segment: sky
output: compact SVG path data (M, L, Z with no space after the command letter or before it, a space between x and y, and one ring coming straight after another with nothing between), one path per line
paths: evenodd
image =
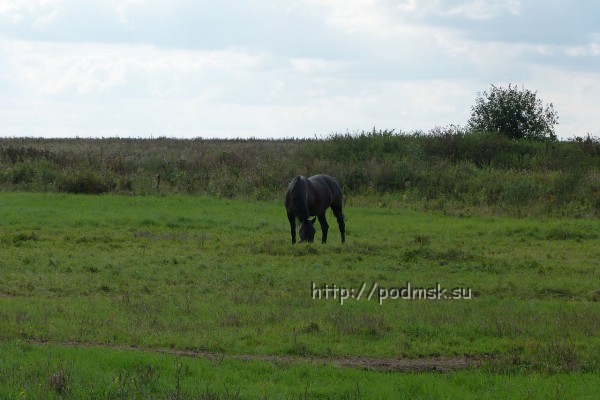
M559 116L557 135L564 139L600 133L600 2L577 0L285 0L0 0L0 136L69 137L279 138L324 137L330 134L377 129L392 129L403 132L424 131L450 125L466 125L478 94L497 86L512 84L535 92L544 103L552 103Z

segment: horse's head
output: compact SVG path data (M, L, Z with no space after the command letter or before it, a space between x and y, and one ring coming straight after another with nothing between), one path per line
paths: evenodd
M314 240L315 233L316 231L313 225L316 219L316 218L311 219L313 220L308 219L301 223L300 229L299 230L300 242L302 242L306 241L310 243L312 243Z

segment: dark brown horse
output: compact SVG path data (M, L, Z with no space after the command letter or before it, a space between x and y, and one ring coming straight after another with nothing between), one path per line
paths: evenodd
M316 230L313 225L316 218L310 219L311 216L316 216L319 220L322 232L322 243L326 243L328 230L329 226L326 219L325 214L327 208L331 208L338 222L342 243L345 242L345 217L342 211L342 191L340 186L335 179L327 175L316 175L309 178L302 176L298 176L293 179L289 185L285 200L285 206L291 230L292 244L296 243L296 218L300 223L300 242L304 241L313 242Z

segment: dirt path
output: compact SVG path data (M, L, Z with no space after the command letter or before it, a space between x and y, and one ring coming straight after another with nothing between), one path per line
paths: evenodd
M247 361L262 361L282 364L311 363L322 365L332 365L341 367L363 369L385 372L448 372L475 368L481 364L483 359L479 357L469 356L447 357L433 357L412 359L408 358L379 358L357 357L307 357L283 355L247 355L216 353L218 352L146 348L105 344L97 344L74 342L62 342L40 341L30 340L29 344L87 348L97 348L165 354L174 356L209 359L216 362L228 359Z

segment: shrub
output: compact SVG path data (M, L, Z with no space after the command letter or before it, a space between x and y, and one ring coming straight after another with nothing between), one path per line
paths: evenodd
M91 171L83 171L70 176L65 176L60 179L57 184L57 190L61 192L84 194L98 194L105 193L115 188L115 185L112 181L103 179L98 173Z
M34 168L28 163L19 163L7 174L8 178L12 184L28 184L33 182L35 178L36 172Z
M527 206L544 196L543 195L543 189L533 176L527 175L522 175L520 176L515 176L504 188L504 190L501 194L499 200L503 204L516 207L523 206Z
M490 91L478 95L475 106L472 107L472 113L468 125L472 130L484 132L491 132L506 136L511 139L532 139L536 140L547 139L556 140L554 127L558 122L558 116L551 103L544 106L541 100L537 98L537 93L524 88L520 90L516 87L509 84L508 88L497 87L493 85Z

